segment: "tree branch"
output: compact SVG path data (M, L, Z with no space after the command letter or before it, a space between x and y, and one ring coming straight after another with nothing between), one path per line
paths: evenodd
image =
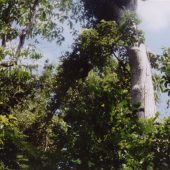
M6 47L6 36L4 34L2 37L2 45L1 43L2 47Z
M8 61L6 62L2 62L0 63L0 67L7 67L5 68L10 67L11 67L17 64L16 63L15 61Z
M28 33L32 28L35 17L36 11L36 7L37 7L39 2L37 1L39 0L35 0L32 7L30 7L30 15L28 17L29 21L25 28L21 31L19 38L19 41L15 56L16 57L18 56L20 52L24 45L26 36Z

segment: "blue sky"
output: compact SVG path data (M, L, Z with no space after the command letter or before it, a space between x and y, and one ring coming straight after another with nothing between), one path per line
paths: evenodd
M137 12L142 22L141 27L145 33L146 43L147 46L152 50L157 53L160 53L162 47L170 47L170 0L151 0L143 1L139 0Z

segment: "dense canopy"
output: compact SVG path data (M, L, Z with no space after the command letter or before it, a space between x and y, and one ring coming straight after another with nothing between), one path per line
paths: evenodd
M165 169L170 169L170 118L161 118L158 113L153 117L149 119L141 119L136 115L139 110L140 103L134 107L131 101L131 71L129 61L128 49L135 44L144 42L144 36L141 30L133 29L131 20L138 25L138 18L133 14L129 13L123 16L120 22L114 22L119 18L115 10L123 10L126 8L134 10L136 6L136 1L113 0L110 6L110 0L84 0L80 1L62 0L57 1L53 0L45 0L25 1L17 0L13 1L7 0L2 0L0 3L0 38L1 42L0 51L0 169L5 170L61 170L111 170L152 169L156 170ZM46 54L41 54L37 48L40 40L57 41L56 51L60 48L60 44L65 41L63 33L66 24L70 25L70 32L74 32L74 24L80 20L82 25L89 23L87 28L82 29L81 33L77 35L72 46L72 50L65 52L57 66L46 61L42 69L37 71L39 66L38 61ZM159 57L150 54L150 59L153 69L162 74L153 76L156 94L160 89L170 95L170 49L165 49ZM75 11L83 7L79 12L82 14L75 21ZM82 15L86 19L82 21ZM89 29L90 24L93 26Z

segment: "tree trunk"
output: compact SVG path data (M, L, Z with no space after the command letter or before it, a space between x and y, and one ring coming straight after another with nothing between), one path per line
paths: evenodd
M134 107L136 106L138 117L146 119L150 118L155 116L156 108L154 96L154 91L152 79L152 75L150 62L148 57L147 54L146 48L144 44L141 44L138 48L138 46L131 47L129 50L129 57L131 70L132 96L132 103ZM139 106L137 109L137 105Z

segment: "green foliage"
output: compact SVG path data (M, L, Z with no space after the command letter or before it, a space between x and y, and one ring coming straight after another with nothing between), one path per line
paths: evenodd
M0 90L1 95L0 102L1 106L0 115L0 133L1 151L0 158L3 166L13 169L18 169L24 167L28 167L31 161L32 166L34 162L39 163L41 159L40 153L44 150L45 146L44 142L46 139L45 137L47 132L46 127L46 118L47 120L46 108L51 95L51 90L53 87L53 67L47 63L42 74L40 75L34 75L32 72L33 68L27 64L27 67L18 65L6 67L2 67L0 74Z
M67 124L68 128L67 132L64 137L66 140L62 144L61 152L63 155L62 165L62 169L72 168L75 169L99 169L103 168L110 169L114 167L119 167L121 160L119 160L118 151L116 148L118 144L121 139L121 135L117 129L116 133L112 133L112 131L116 125L120 113L122 116L121 108L129 104L125 101L123 101L123 97L127 96L127 91L122 90L121 88L116 90L115 87L121 87L117 78L117 75L112 72L114 68L106 68L106 73L101 76L94 71L90 72L88 76L84 82L80 81L77 83L76 87L69 89L65 103L62 107L60 113L61 115L65 114L64 119ZM121 100L121 103L118 102Z
M96 27L96 29L89 29L83 30L80 37L77 41L74 46L73 52L67 54L62 58L62 62L58 69L58 73L56 79L57 82L55 91L56 95L54 99L56 103L56 109L59 104L64 99L62 99L69 88L75 86L77 80L85 78L88 74L90 70L95 69L102 74L104 65L109 65L112 57L116 58L118 61L118 70L122 76L120 80L124 86L128 86L129 82L128 83L129 77L128 79L129 73L129 68L127 64L128 60L127 55L127 49L123 46L128 43L121 40L124 35L119 31L118 26L115 22L111 22L101 21Z
M62 58L57 70L46 62L43 70L40 74L35 74L34 70L37 66L29 63L37 60L43 56L37 52L35 47L31 45L27 48L21 47L16 56L16 47L10 48L7 43L20 37L21 29L29 23L32 25L26 33L26 37L32 39L40 36L49 40L57 39L59 42L63 39L61 33L63 28L59 27L53 19L63 22L70 17L69 8L73 5L70 0L54 1L49 1L45 0L37 1L14 1L4 0L0 2L0 14L1 18L0 25L0 36L2 43L0 50L0 169L7 170L29 169L34 170L78 169L85 170L123 169L127 170L134 169L169 169L170 152L169 148L170 134L169 118L157 124L158 116L149 120L139 120L135 112L132 111L130 99L130 77L128 56L126 47L138 42L140 37L143 42L143 36L141 32L130 27L132 20L128 20L128 16L125 16L119 25L112 21L105 21L103 20L92 29L84 29L79 37L74 44L73 51L65 54ZM168 92L169 88L169 52L166 51L162 60L162 66L161 70L164 74L163 79ZM35 17L30 11L34 12L37 9ZM25 65L24 59L29 60Z
M57 164L61 169L142 169L168 169L169 167L169 134L169 118L160 124L155 124L156 118L144 121L145 120L138 120L136 113L131 112L130 101L128 90L123 89L119 80L118 72L113 71L116 65L114 64L103 69L105 70L102 75L94 70L90 72L85 80L78 80L73 89L72 87L68 90L59 112L59 117L63 118L66 128L65 130L55 128L53 132L55 135L55 141L59 141L53 144L59 149L56 153L60 152L61 158Z
M4 42L4 43L12 40L17 38L20 34L24 26L25 31L29 25L30 28L27 33L27 38L32 38L38 35L42 36L42 38L47 38L45 39L52 40L57 39L57 43L63 40L63 38L62 34L63 28L58 25L57 24L55 20L56 19L61 20L63 14L64 16L66 11L68 11L71 1L69 0L54 1L54 0L51 1L47 0L21 1L19 0L15 1L5 0L0 2L0 19L1 17L0 24L0 37Z
M169 95L167 96L170 96L170 49L164 49L163 54L161 58L161 67L160 69L162 73L162 82L165 88L164 87L163 92L165 92ZM170 104L170 98L168 101L168 108Z
M123 35L122 40L123 40L128 43L125 45L128 47L135 45L133 44L137 44L139 45L145 41L144 34L142 30L138 29L138 25L140 24L140 20L139 19L136 15L135 13L127 11L126 13L125 11L121 18L119 22L120 31L121 31Z
M165 49L163 54L162 61L162 65L161 70L164 75L163 74L164 84L168 91L168 88L170 84L170 49ZM170 93L169 94L170 96Z
M0 145L1 155L0 153L1 166L5 169L11 168L12 169L16 169L18 166L16 159L16 153L19 152L19 147L17 147L18 143L18 141L21 141L22 139L22 134L18 131L20 130L16 127L17 119L12 115L5 116L1 115L0 116Z
M56 102L57 113L59 118L63 119L66 128L63 130L57 126L53 131L56 143L53 144L56 148L56 162L57 167L63 169L150 169L168 169L169 153L168 144L169 146L169 128L167 129L168 120L157 125L155 122L156 118L146 121L142 120L138 120L136 113L132 111L130 103L130 84L128 70L129 70L128 61L126 61L127 51L121 46L128 44L131 37L126 41L121 39L122 33L114 22L110 22L102 21L93 29L84 30L81 35L80 39L76 45L75 50L67 57L63 58L57 77L57 84L54 99ZM162 135L158 135L163 128Z

